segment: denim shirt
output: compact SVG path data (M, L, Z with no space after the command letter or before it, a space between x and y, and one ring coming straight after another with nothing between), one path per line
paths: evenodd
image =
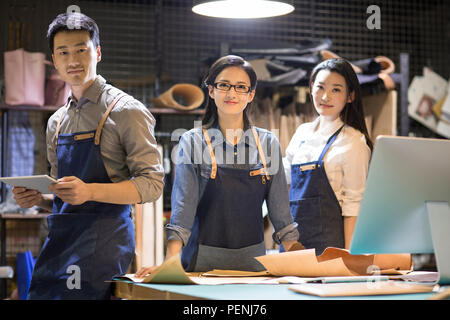
M172 208L170 223L166 225L166 235L168 240L181 240L185 246L190 236L197 209L211 174L211 156L202 132L202 128L194 128L182 135L179 142L176 161L175 178L172 190L171 204ZM279 244L283 241L298 240L297 226L290 213L288 187L282 162L281 148L275 135L264 129L256 128L264 154L270 179L269 189L265 199L267 205L269 217L274 227L275 231L272 236L275 242ZM218 172L222 166L249 170L258 169L263 167L251 129L245 130L238 144L234 146L226 141L217 125L208 130L218 167Z

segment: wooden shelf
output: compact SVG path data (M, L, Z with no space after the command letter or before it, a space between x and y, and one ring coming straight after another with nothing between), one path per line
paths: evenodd
M7 110L26 111L36 111L49 112L53 112L59 109L59 107L55 106L48 106L50 105L44 106L22 105L9 105L4 103L0 103L0 110Z
M56 111L61 107L46 105L48 106L41 106L19 105L9 105L4 103L0 103L0 110L4 110L27 111L35 111L52 112ZM196 109L187 111L183 111L169 108L149 108L149 110L152 114L159 115L204 115L205 111L204 109Z
M32 214L12 213L0 213L0 217L3 219L42 219L47 217L51 213L42 213Z
M187 111L183 111L169 108L149 108L149 110L152 114L159 115L204 115L206 110L202 109L196 109Z

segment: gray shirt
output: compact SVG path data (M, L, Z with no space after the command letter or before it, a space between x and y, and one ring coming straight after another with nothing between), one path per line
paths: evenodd
M142 203L155 201L161 195L164 185L163 181L164 173L154 134L155 119L146 107L139 101L130 96L126 96L119 101L112 110L103 127L100 143L100 148L106 170L111 181L115 183L127 180L131 180L135 185L142 199ZM74 97L69 97L69 108L62 107L55 112L50 118L47 125L47 155L51 168L50 173L52 177L57 177L56 137L55 132L57 123L62 113L64 113L60 126L60 134L70 134L96 130L105 111L116 95L122 91L106 83L104 78L99 75L78 102Z

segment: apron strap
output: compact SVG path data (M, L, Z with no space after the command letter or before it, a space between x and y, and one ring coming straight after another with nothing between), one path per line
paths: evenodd
M62 112L61 113L59 118L57 122L55 134L56 140L56 147L57 149L58 142L58 138L60 129L60 125L64 116L66 113L69 107L71 99L70 101L70 98L64 106L65 110Z
M213 149L211 145L211 141L206 129L204 127L203 132L207 145L209 149L212 162L211 176L211 179L215 179L217 172L217 164L215 156Z
M326 153L332 144L335 140L338 135L345 125L345 124L339 128L328 140L318 160L319 164L322 165L323 163L323 159Z
M123 93L119 93L114 99L108 107L101 120L95 134L95 138L94 141L95 145L99 145L100 141L101 132L105 122L109 115L112 110L119 100L124 97L128 95L129 94Z
M252 127L252 131L255 141L257 145L258 151L261 158L262 163L264 168L264 173L266 177L267 180L270 180L270 177L268 173L267 168L265 156L263 151L262 148L256 129L253 125Z
M206 129L203 129L203 133L209 150L212 162L211 179L215 179L217 172L217 163L213 149L211 145L211 141ZM256 130L254 126L252 126L252 130L255 141L257 145L258 150L264 169L264 173L268 181L270 177L268 173L267 168L265 156Z

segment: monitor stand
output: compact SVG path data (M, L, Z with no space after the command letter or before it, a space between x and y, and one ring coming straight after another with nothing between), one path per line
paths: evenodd
M448 202L443 202L431 201L425 203L428 213L433 244L437 268L439 275L439 279L437 283L442 285L446 284L450 284L450 251L449 247L450 243L450 208Z

